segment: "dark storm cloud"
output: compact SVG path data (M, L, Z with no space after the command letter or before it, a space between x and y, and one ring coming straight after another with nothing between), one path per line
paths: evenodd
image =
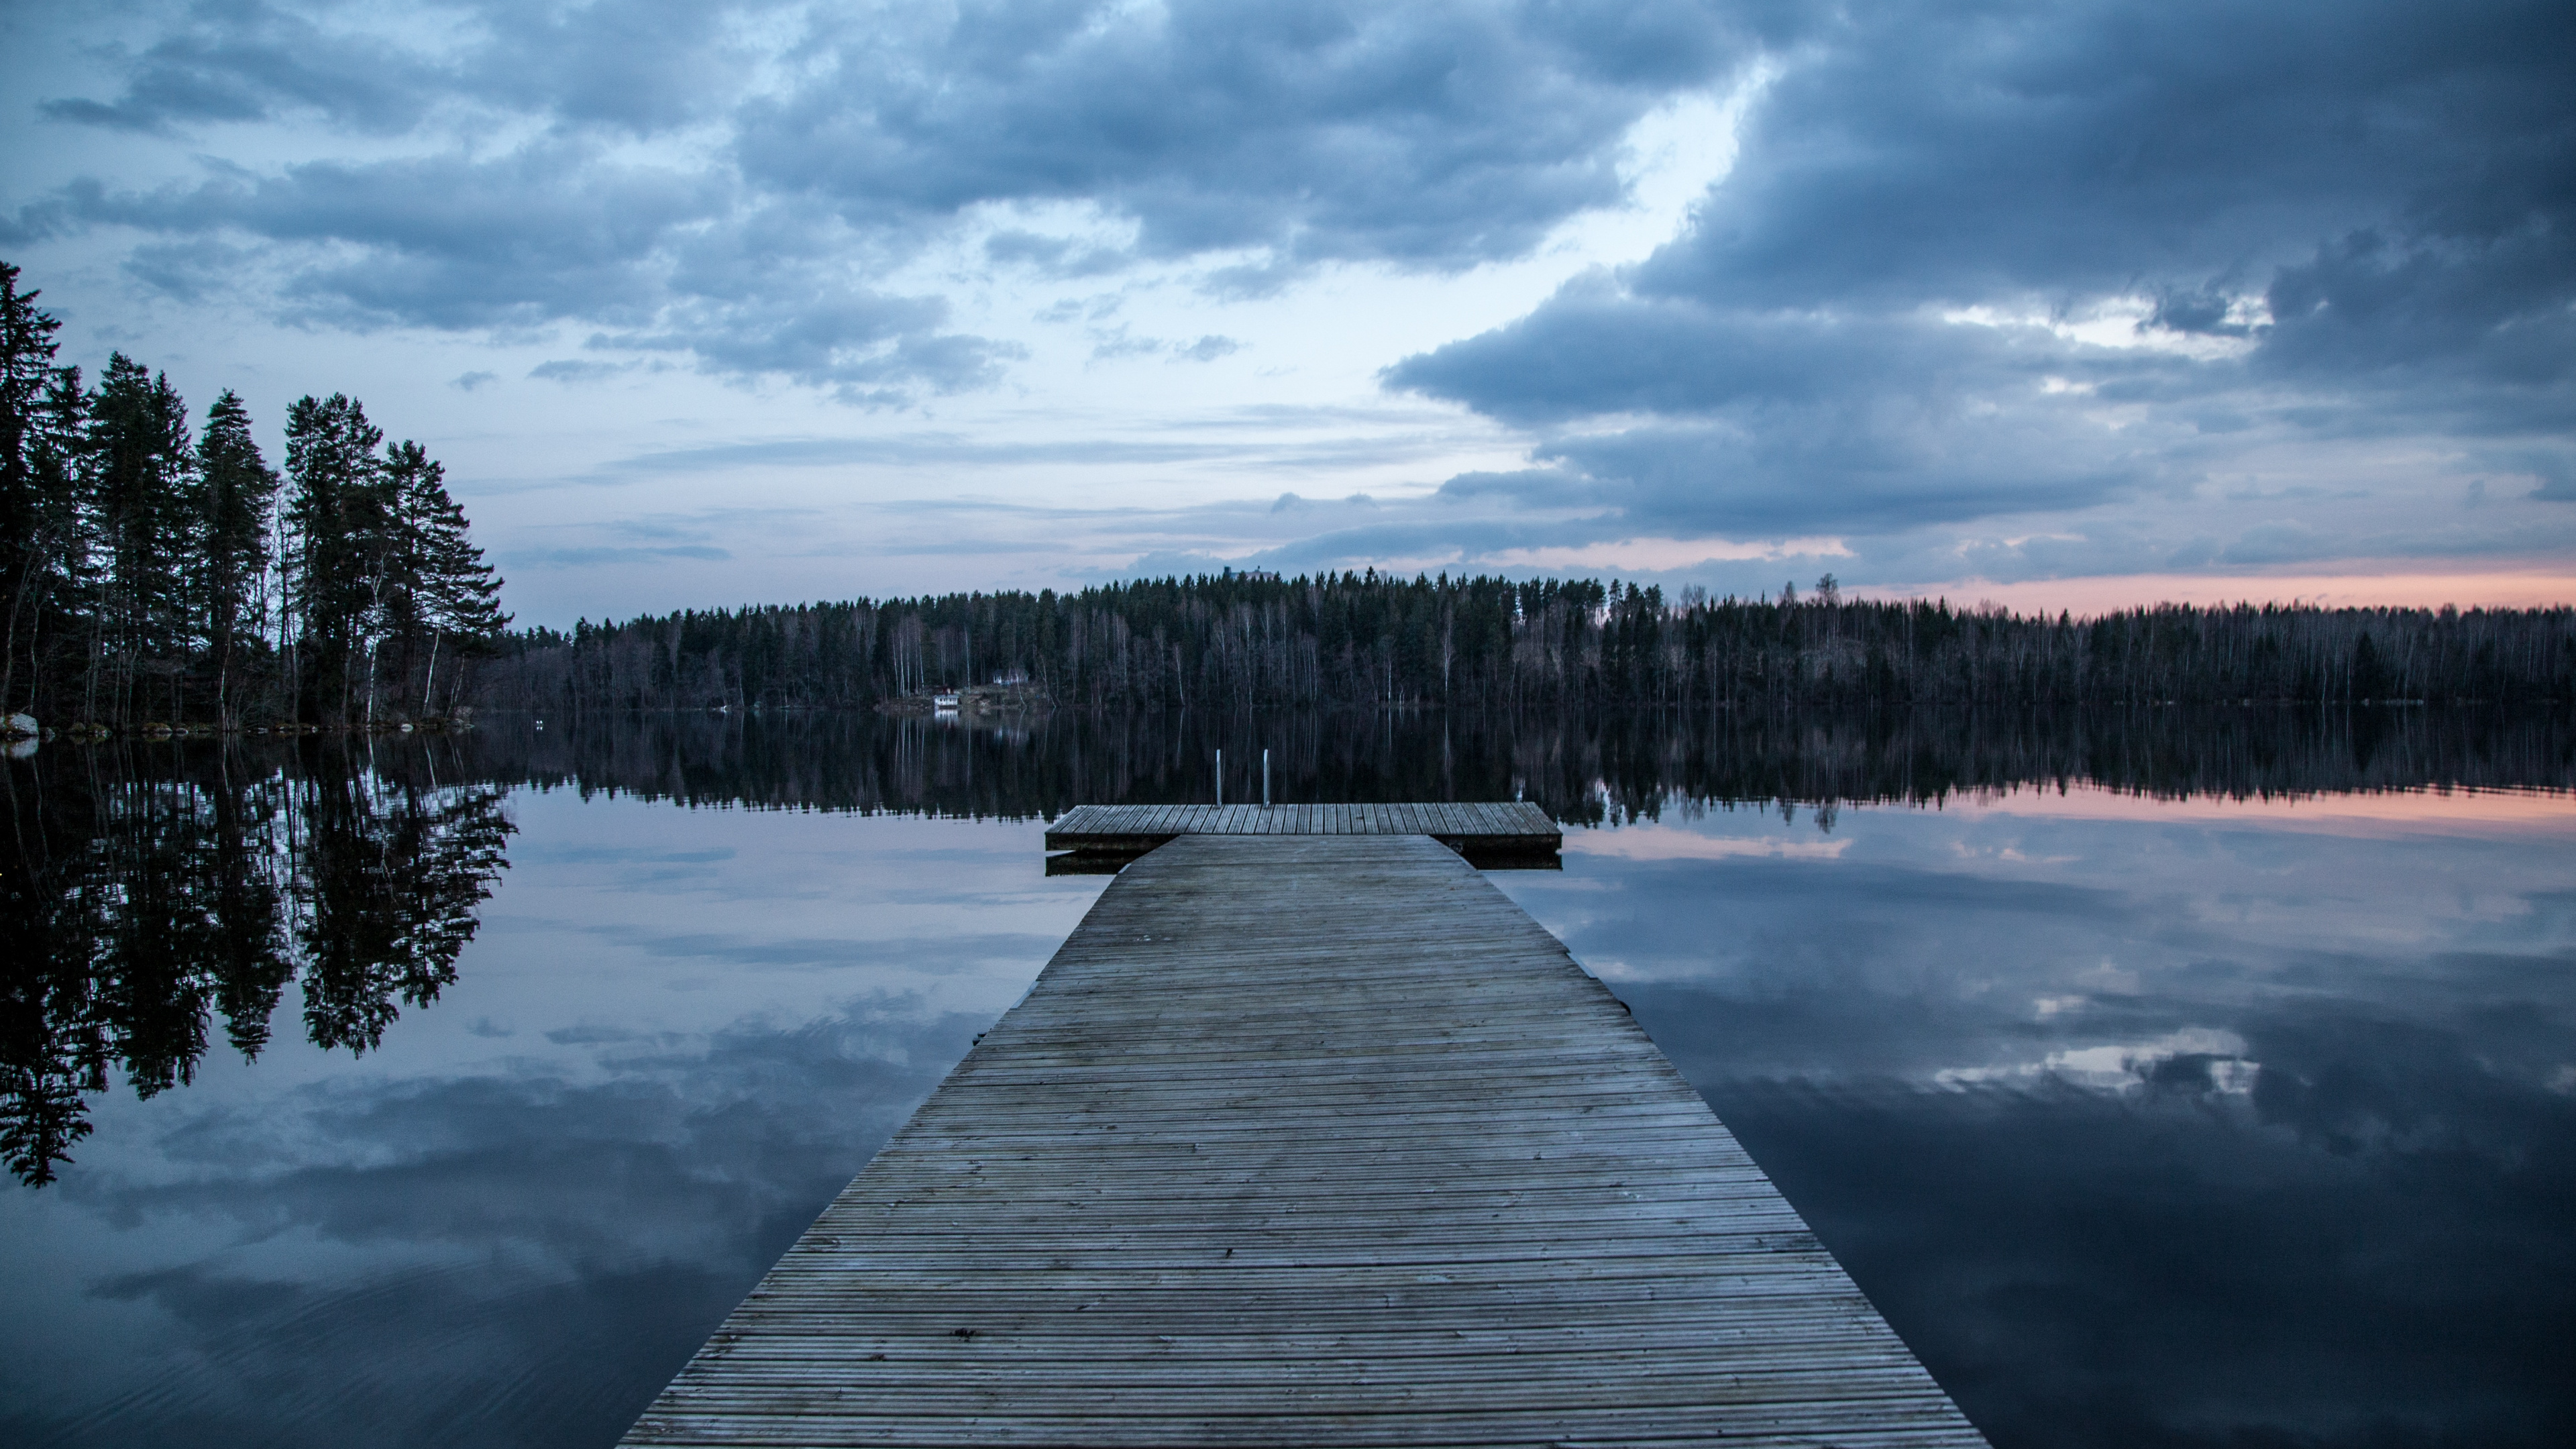
M328 249L294 272L287 290L305 305L356 323L404 323L448 328L517 325L577 317L648 316L659 294L651 260L679 229L702 223L725 207L727 192L721 181L675 170L612 164L588 146L536 146L485 162L450 155L362 164L310 163L265 178L229 173L198 185L119 194L91 184L70 188L66 201L82 221L187 237L241 234Z
M1860 9L1596 0L1336 6L1297 0L1193 0L1139 9L1063 0L856 8L750 3L449 4L401 41L356 7L294 12L247 0L172 8L95 94L39 98L51 119L194 138L220 122L277 121L406 138L401 157L208 170L202 183L136 192L94 178L14 201L0 239L15 243L112 225L140 229L128 271L174 297L206 296L255 249L301 321L490 330L578 322L598 349L664 356L733 377L789 379L871 406L992 385L1016 358L1009 345L948 331L942 302L873 283L979 206L983 263L1073 279L1186 260L1215 295L1266 295L1336 260L1445 271L1524 254L1570 216L1623 199L1620 142L1656 104L1765 68L1772 79L1746 112L1734 166L1679 238L1625 272L1582 279L1520 321L1398 363L1386 380L1539 432L1546 461L1635 528L1889 530L2188 490L2226 451L2303 438L2405 436L2523 458L2511 498L2576 494L2576 111L2576 13L2544 0L2479 0L2464 6L1926 0ZM2150 340L2215 344L2229 356L2086 345L2041 325L2117 296L2138 299ZM1155 341L1106 334L1099 354L1213 358L1225 339ZM1100 223L1098 235L1045 235L1054 205ZM2154 425L2109 430L2087 408L2150 408Z
M46 102L52 120L190 136L213 122L309 122L429 141L401 159L311 162L256 173L213 161L206 182L137 193L89 178L18 204L6 235L24 240L113 224L147 234L130 272L171 295L202 295L206 272L185 254L249 239L263 248L291 309L308 322L488 330L585 321L597 347L681 355L718 374L789 378L870 406L991 385L1017 355L1007 344L942 332L939 300L885 295L863 279L918 254L925 239L978 203L1088 203L1136 241L1078 242L1007 228L984 242L986 260L1074 278L1218 251L1236 256L1204 282L1228 294L1274 291L1320 260L1369 259L1445 269L1524 252L1568 215L1620 199L1618 142L1635 119L1677 90L1721 80L1756 53L1759 29L1689 3L1416 4L1369 11L1306 3L1186 3L1142 13L1099 4L999 3L771 15L772 4L452 5L431 10L433 42L361 36L362 9L296 14L259 3L209 2L166 13L158 37L126 56L119 88ZM1217 335L1151 344L1174 360L1214 360L1233 344ZM613 145L697 124L706 143L636 154ZM533 138L494 151L485 138L516 130Z
M796 91L745 108L738 156L755 184L821 197L858 223L910 212L946 214L982 201L1091 201L1138 224L1140 249L1156 256L1267 247L1274 257L1231 278L1234 291L1267 291L1304 262L1355 257L1448 268L1523 252L1567 215L1620 198L1614 147L1629 124L1669 92L1718 79L1750 54L1753 34L1710 7L1678 3L1340 7L1285 0L1182 0L1150 16L1044 0L849 16L818 40L819 64Z
M566 141L529 147L483 162L452 155L364 164L310 163L265 178L230 173L200 184L117 194L87 182L67 189L57 204L81 222L199 240L137 248L128 271L178 296L204 289L204 267L244 256L218 239L241 234L311 248L293 253L279 289L291 316L350 328L413 325L450 329L513 329L566 321L594 323L593 348L679 355L716 374L785 376L866 404L903 403L914 387L948 393L992 382L1012 346L939 330L948 313L942 297L885 295L853 277L857 267L807 222L738 208L739 191L719 175L608 162L595 146ZM536 376L596 375L614 364L599 361L541 366Z
M2259 376L2326 384L2368 393L2374 406L2406 405L2463 433L2512 433L2565 428L2576 421L2576 255L2576 178L2566 195L2488 236L2390 235L2375 229L2357 231L2319 248L2312 258L2276 271L2265 296L2272 318L2252 361ZM2576 172L2576 134L2561 165Z
M541 111L561 124L607 126L641 134L689 123L726 104L751 58L727 33L732 19L783 8L773 0L719 6L694 0L599 0L583 5L488 0L421 7L469 34L463 45L433 52L355 31L370 19L363 7L325 7L317 17L253 0L199 0L167 9L163 35L126 59L123 86L112 98L56 97L39 106L52 119L124 130L171 133L196 124L311 118L374 135L408 132L445 101L480 100L512 109Z
M2425 237L2496 238L2567 202L2567 53L2576 29L2563 7L2517 0L2429 9L2392 0L2326 5L1956 3L1884 6L1816 34L1751 120L1738 167L1706 222L1643 269L1641 291L1771 307L2008 294L2019 289L2251 281L2360 226L2395 223Z
M650 327L602 332L592 339L592 346L692 354L711 370L748 375L777 375L836 391L844 400L866 405L898 405L908 399L905 383L924 383L932 392L951 393L995 382L1003 362L1021 354L1015 344L935 331L948 313L944 298L887 296L830 276L812 277L806 291L742 284L720 295L691 297L670 307Z
M1473 401L1484 412L1537 428L1606 413L1646 413L1653 419L1609 432L1559 433L1535 455L1565 467L1508 475L1468 474L1443 487L1444 496L1611 509L1631 526L1692 532L1882 532L1994 514L2090 506L2145 480L2151 465L2130 448L2105 450L2082 419L2084 394L2044 395L2044 378L2060 374L2140 381L2175 363L2117 356L2072 357L2039 327L1955 327L1922 317L1864 319L1812 314L1726 313L1689 299L1639 297L1598 276L1568 288L1529 318L1401 364L1391 375L1399 385Z
M173 14L168 33L128 59L124 87L112 100L65 96L41 102L40 111L54 119L131 131L170 132L190 124L268 120L301 112L343 127L376 134L405 132L424 117L443 78L437 65L378 39L349 36L258 0L207 0Z
M733 23L788 8L783 0L711 4L704 0L598 0L585 4L528 3L524 0L481 0L468 8L485 31L482 41L458 62L457 71L474 93L501 105L542 105L560 124L606 126L646 135L721 114L756 58L729 30Z
M1641 521L1676 527L1873 527L2082 506L2149 483L2187 484L2207 462L2190 444L2078 424L2092 403L2154 403L2159 423L2188 436L2256 428L2287 436L2419 434L2522 440L2552 467L2576 418L2576 74L2576 14L2545 4L2255 7L2204 5L1924 5L1877 8L1815 30L1749 117L1736 167L1682 236L1624 275L1581 279L1519 322L1401 362L1389 382L1541 430L1636 413L1661 421L1540 449L1579 468ZM2156 299L2141 331L2239 341L2241 356L2205 358L2087 345L2033 322L2124 294ZM1959 325L1955 313L1975 307L2008 325Z
M1610 507L1630 525L1704 533L1790 534L1832 532L1866 536L1996 515L2084 508L2122 495L2141 480L2146 461L2104 453L2085 438L2054 454L2041 444L2077 431L2059 418L2026 415L1973 416L1956 403L1899 396L1851 398L1831 407L1788 409L1744 419L1646 425L1609 434L1560 439L1536 450L1540 459L1568 462L1593 481L1573 496Z

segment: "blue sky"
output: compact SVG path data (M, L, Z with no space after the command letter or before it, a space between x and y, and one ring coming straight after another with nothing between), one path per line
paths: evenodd
M445 461L524 618L970 587L1036 587L1214 566L1603 573L1749 593L1830 571L1860 589L2083 608L2160 597L2492 602L2576 601L2576 14L2561 4L1312 4L292 3L107 1L0 9L0 248L64 321L68 355L94 368L113 347L168 371L197 407L236 387L270 432L298 394L344 390Z

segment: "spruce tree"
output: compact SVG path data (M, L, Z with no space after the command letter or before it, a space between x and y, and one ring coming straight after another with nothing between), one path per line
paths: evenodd
M388 451L385 472L399 523L402 551L387 592L386 628L402 641L402 674L407 682L424 641L428 658L419 664L421 712L435 713L442 658L448 660L451 680L456 654L482 650L507 627L508 617L497 607L500 582L471 541L469 520L444 487L444 468L416 442L406 441Z
M502 582L485 560L482 550L471 542L469 520L443 486L443 467L424 458L425 466L412 471L403 509L419 549L418 575L423 617L431 631L430 659L423 680L423 709L435 713L439 647L446 641L453 655L485 651L511 621L497 603ZM417 454L417 444L404 445Z
M216 711L219 722L229 723L234 706L232 687L237 650L244 632L256 638L263 621L271 516L281 479L267 464L251 433L248 411L236 394L227 389L211 408L197 449L201 549L194 589L198 625L217 675Z
M78 366L59 368L47 385L25 441L25 456L38 512L31 544L34 552L18 637L30 671L27 692L33 712L42 715L45 707L34 704L37 696L60 686L58 661L82 636L81 622L92 609L96 590L85 518L83 478L87 457L90 395Z
M443 481L443 469L415 442L385 453L383 434L349 396L302 397L289 412L285 481L261 454L240 397L224 391L196 434L168 377L115 353L92 390L78 368L56 365L58 325L19 284L19 269L0 262L0 709L46 714L79 696L75 719L132 722L147 675L165 683L141 713L185 719L190 680L210 675L217 722L233 723L271 620L290 718L353 717L360 699L371 722L385 687L435 701L444 655L483 647L507 626L493 577Z
M195 460L184 403L167 379L114 352L90 403L85 476L89 543L103 572L94 640L93 701L98 683L96 663L113 664L110 682L119 718L131 715L136 671L148 661L173 679L190 641L184 583L194 563L199 531L195 494Z
M296 678L311 674L314 703L327 706L335 695L339 719L348 719L363 657L369 650L384 561L394 526L379 453L383 432L367 421L362 405L339 393L324 401L307 395L290 407L287 430L288 526L288 598L295 615Z
M7 610L0 661L0 712L16 712L23 699L31 711L42 684L36 663L38 633L72 519L67 470L49 464L48 434L55 419L51 404L64 372L55 366L59 321L35 305L39 292L18 290L19 268L0 261L0 606Z

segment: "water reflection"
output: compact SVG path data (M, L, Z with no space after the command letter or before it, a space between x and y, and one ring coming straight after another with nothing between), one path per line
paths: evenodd
M0 1015L0 1145L21 1182L48 1184L91 1127L85 1095L108 1090L111 1067L142 1098L192 1081L217 1017L231 1046L248 1059L262 1052L285 987L301 980L304 1034L321 1048L373 1049L403 1005L426 1005L454 978L456 957L477 931L476 909L505 865L504 785L436 785L432 754L407 754L412 770L382 770L332 751L280 752L262 760L220 748L190 753L87 750L28 760L8 770L8 968Z
M332 743L60 749L8 765L10 970L0 1010L0 1148L22 1182L47 1184L89 1128L85 1095L106 1091L111 1066L143 1097L190 1080L217 1016L233 1048L255 1058L287 984L300 980L305 1034L317 1046L374 1049L403 1006L426 1005L448 984L506 854L505 796L515 784L708 804L1002 818L1050 817L1076 804L1207 799L1219 749L1235 762L1237 799L1256 789L1263 756L1280 800L1534 799L1571 824L1654 818L1674 804L1770 800L1789 819L1804 801L1826 827L1847 802L1945 800L1963 792L2075 783L2179 797L2260 798L2368 788L2576 785L2576 734L2557 712L2258 709L2061 715L1804 718L1627 715L1586 720L1433 712L1105 717L1064 713L1015 722L960 723L848 713L613 715L549 733L518 717L469 735L373 745L354 757Z
M216 1046L187 1091L94 1094L95 1131L52 1187L0 1195L0 1233L14 1290L0 1299L0 1443L85 1445L609 1444L746 1288L1030 980L1099 888L1041 876L1039 826L675 807L523 790L512 799L511 866L434 1004L408 1010L361 1059L282 1027L254 1064ZM291 1022L302 981L287 984L279 1013Z
M576 731L500 719L470 738L378 747L47 749L10 765L5 1045L14 1135L58 1180L0 1196L12 1291L0 1305L0 1442L35 1444L605 1444L1033 975L1100 887L1041 875L1040 817L1081 800L1205 799L1214 746L1238 762L1270 747L1281 798L1538 798L1572 821L1563 874L1494 877L1612 983L1996 1444L2537 1444L2576 1441L2576 1404L2550 1364L2576 1313L2576 808L2564 791L2576 753L2564 719L2414 710L2362 718L2257 710L2191 725L2160 711L2113 719L1578 723L1428 715L1038 722L1006 729L844 716L634 717Z
M2161 797L2247 797L2432 788L2576 788L2576 722L2561 710L2241 708L2237 709L1808 716L1623 714L1597 718L1425 711L1109 716L1058 713L1010 723L889 719L866 713L630 714L588 718L580 729L535 730L507 717L474 736L477 765L490 778L707 804L1021 818L1093 803L1165 803L1211 799L1215 752L1225 751L1228 800L1259 799L1262 754L1269 751L1275 797L1283 801L1530 800L1571 824L1656 815L1673 803L1769 801L1778 804L1922 802L2013 786L2091 784Z
M2081 787L1786 824L1776 811L1669 812L1662 822L1570 836L1564 877L1497 877L1619 992L1993 1443L2009 1445L2556 1444L2576 1434L2576 1393L2557 1366L2576 1320L2576 1074L2576 805L2564 796L2439 794L2158 805Z

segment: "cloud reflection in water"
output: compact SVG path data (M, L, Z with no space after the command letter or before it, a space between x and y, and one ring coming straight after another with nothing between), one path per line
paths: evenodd
M1727 747L1564 751L1561 772L1526 771L1572 819L1655 819L1573 834L1565 872L1494 876L1610 980L1997 1444L2541 1444L2576 1440L2551 1349L2575 1338L2576 896L2565 871L2576 808L2568 795L2420 793L2167 801L2077 787L1978 799L1956 793L1978 770L1936 769L1941 807L1694 806L1679 777L1880 780L1924 752L1872 741L1828 775ZM606 1443L1030 978L1102 884L1041 874L1039 824L720 808L701 775L696 808L632 796L608 773L605 788L511 790L510 866L449 982L354 1062L282 1028L253 1065L215 1044L184 1091L90 1093L98 1128L55 1186L0 1197L13 1293L0 1298L0 1442L38 1444ZM1557 752L1481 746L1460 720L1455 748L1350 751L1353 773L1310 780L1317 794L1434 795L1447 770L1473 795ZM994 746L934 781L980 811L1028 778L1071 793L1081 778ZM823 774L871 756L811 739L744 760ZM1132 754L1158 771L1202 755L1196 743ZM1647 762L1617 790L1600 762Z
M1022 989L1102 884L1046 879L1039 870L1038 826L732 812L520 793L514 867L450 988L356 1065L298 1042L276 1042L254 1067L217 1052L192 1090L145 1100L98 1094L98 1131L56 1186L0 1199L0 1229L30 1281L0 1322L0 1437L19 1444L343 1445L360 1425L370 1443L562 1444L610 1443L748 1287ZM687 848L653 849L637 841L685 835Z
M2561 1361L2576 1326L2576 924L2565 882L2576 809L2566 796L2419 796L2180 804L2081 790L1924 809L1844 809L1828 834L1754 811L1687 814L1570 841L1565 875L1497 877L1617 990L1996 1445L2552 1444L2576 1441L2576 1400Z

